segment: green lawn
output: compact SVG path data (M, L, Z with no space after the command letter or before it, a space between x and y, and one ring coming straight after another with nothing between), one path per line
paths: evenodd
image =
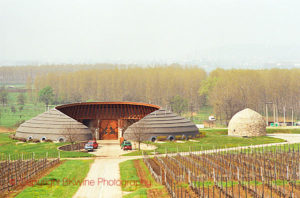
M4 106L0 105L0 126L15 128L17 123L28 120L44 112L45 112L45 105L42 103L38 102L35 104L29 101L29 97L27 93L24 93L25 97L27 98L23 107L23 110L19 110L20 105L17 104L17 98L19 94L20 93L13 93L9 92L8 95L8 104ZM15 113L11 111L11 106L15 107L16 111ZM51 108L55 107L53 105L49 107Z
M216 148L224 148L253 145L274 143L283 142L285 140L265 136L248 138L237 137L227 136L227 129L204 129L199 132L205 132L206 136L202 138L194 139L198 142L188 141L183 141L184 143L171 142L167 141L164 143L148 143L153 144L157 147L156 152L159 153L168 153L172 152L173 153L178 151L181 152L193 151L208 150ZM128 156L141 155L141 151L136 151L124 155ZM147 151L148 154L154 151Z
M267 128L267 133L285 133L296 134L300 134L300 128L296 129L283 128L279 128L273 127L275 128Z
M122 181L127 181L123 183L122 184L122 190L125 191L133 191L138 190L136 189L141 187L137 185L131 185L130 183L132 180L132 183L137 184L139 184L140 181L138 176L137 173L136 169L134 166L134 160L127 160L129 161L122 162L119 164L120 170L120 177Z
M94 160L68 160L61 165L55 169L49 174L41 179L34 185L25 189L15 197L19 198L23 198L42 197L48 198L49 197L58 197L65 198L72 197L76 192L80 186L81 182L83 181L87 174L93 161ZM68 180L74 183L67 182Z
M213 115L213 108L209 106L203 106L205 107L201 107L199 111L198 110L197 115L194 115L192 119L194 123L199 124L204 122L202 121L208 120L208 117L211 115ZM185 117L189 119L191 118L191 114L190 113L187 113L183 114L183 117Z
M0 133L0 153L3 154L10 154L12 158L14 154L15 155L22 153L33 153L34 151L36 158L40 157L45 156L46 152L48 152L49 157L52 156L57 156L58 154L58 147L69 143L53 143L49 142L37 143L25 143L15 144L19 141L9 138L10 133ZM60 151L60 157L64 158L65 157L89 157L94 156L94 155L87 153L71 151Z

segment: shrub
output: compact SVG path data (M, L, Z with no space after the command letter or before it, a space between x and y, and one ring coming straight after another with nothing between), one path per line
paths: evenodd
M162 141L167 140L167 136L157 136L157 140L160 141Z
M12 139L24 142L28 141L27 140L26 138L18 137L17 138L14 134L10 136L11 139L12 137Z
M37 143L41 142L40 141L39 139L33 139L32 142Z
M182 140L182 135L176 135L175 138L175 140Z
M26 138L19 137L18 140L24 142L26 142Z
M200 132L197 134L196 134L195 138L202 138L206 136L206 133L201 131L202 132Z

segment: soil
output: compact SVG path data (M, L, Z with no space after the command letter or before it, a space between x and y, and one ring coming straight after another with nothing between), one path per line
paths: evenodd
M0 126L0 133L14 132L15 132L15 130L10 128Z
M141 184L146 187L149 188L152 186L151 181L149 181L145 175L146 175L146 173L144 169L142 168L139 160L134 160L134 165L136 169L137 173L137 174L140 179Z
M154 172L158 175L160 175L161 174L160 169L160 167L157 163L152 157L151 159L150 157L149 162Z
M148 180L146 176L145 178L146 172L143 168L142 168L139 160L134 160L134 165L137 171L138 177L140 178L141 184L147 188L153 187L152 186L151 181ZM152 198L169 198L170 196L167 191L166 188L162 188L164 189L148 189L147 192L147 197Z
M147 197L150 198L169 198L170 196L166 190L167 189L151 189L147 190Z

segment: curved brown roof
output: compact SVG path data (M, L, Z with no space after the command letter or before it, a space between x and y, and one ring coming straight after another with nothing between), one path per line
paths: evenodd
M159 106L145 103L133 102L85 102L83 103L76 103L57 106L56 109L73 118L77 120L90 119L134 119L139 120L141 119L150 113L160 108Z
M74 103L62 105L55 107L58 109L60 109L66 107L82 105L110 105L108 104L115 105L121 104L124 105L135 105L151 107L159 109L161 107L156 105L146 103L138 102L126 102L122 101L124 102L88 102Z
M57 140L62 137L66 138L69 129L74 134L76 134L76 140L86 140L92 138L92 134L89 128L84 125L61 112L56 109L52 109L39 115L27 121L20 125L20 126L16 131L16 137L22 137L26 138L31 137L35 139L40 139L46 136L46 139Z
M148 139L153 136L170 135L195 135L199 132L198 129L194 123L187 119L177 115L177 114L167 111L163 109L159 109L159 110L153 112L137 122L128 127L124 134L125 139L133 139L132 135L136 132L136 129L142 129L141 131L146 133L145 138L143 139Z

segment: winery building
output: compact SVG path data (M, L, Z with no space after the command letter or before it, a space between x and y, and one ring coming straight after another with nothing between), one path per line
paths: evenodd
M75 103L58 106L51 110L41 114L36 117L29 120L20 125L16 132L16 136L31 139L39 139L43 140L50 139L54 141L67 141L69 135L76 135L77 140L88 140L93 138L99 140L116 140L124 136L128 127L137 122L138 122L148 115L151 117L158 115L158 122L152 119L152 122L148 122L148 126L152 125L151 130L149 130L145 140L158 135L184 135L195 136L198 132L197 127L191 122L171 112L162 113L159 106L150 104L133 102L88 102L84 103Z

